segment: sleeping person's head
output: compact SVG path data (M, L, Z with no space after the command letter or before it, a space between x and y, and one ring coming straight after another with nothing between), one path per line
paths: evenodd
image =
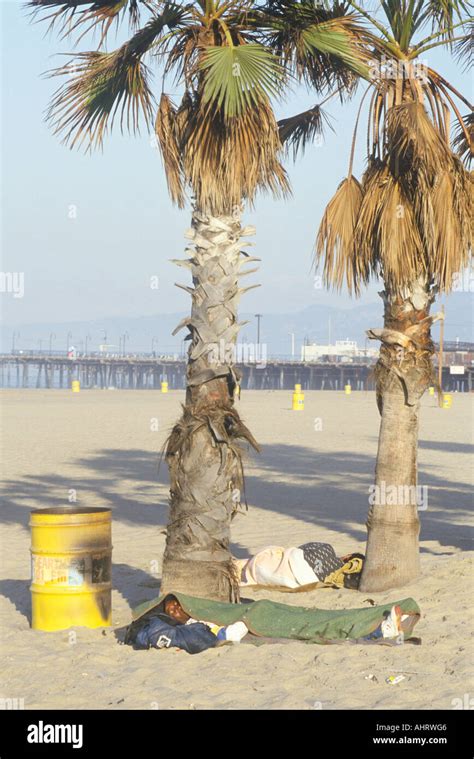
M191 617L183 610L178 600L175 596L168 596L164 602L164 611L177 622L181 624L185 624Z

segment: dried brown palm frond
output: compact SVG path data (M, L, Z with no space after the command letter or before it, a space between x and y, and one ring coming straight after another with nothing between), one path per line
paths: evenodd
M318 237L318 255L325 253L325 277L327 283L340 288L345 279L349 289L358 293L360 286L369 282L371 275L383 277L386 287L398 290L422 276L435 283L443 291L450 291L454 275L466 266L472 247L473 181L459 159L451 152L443 118L440 129L432 123L422 104L412 101L387 109L382 159L371 159L362 181L362 198L352 239L339 249L339 256L335 257L336 243L348 222L336 201L346 202L343 194L335 196L327 208ZM353 205L346 203L347 216L353 215Z
M431 121L422 103L412 101L391 107L388 111L386 117L386 155L392 173L396 176L412 169L414 165L423 165L426 169L435 171L443 167L448 167L451 159L449 147Z
M215 214L227 213L244 199L252 200L257 189L270 191L276 196L289 193L289 185L286 173L278 158L281 147L277 124L269 103L265 100L249 105L241 115L230 119L225 117L222 109L217 109L197 95L193 98L189 94L184 98L176 116L180 135L184 183L191 187L201 210Z
M416 164L404 174L398 177L406 195L411 199L415 217L422 240L427 269L441 291L449 291L455 274L464 268L467 263L472 243L471 223L473 218L471 177L460 161L454 154L450 154L447 168L443 165L436 167Z
M316 137L324 136L324 123L333 130L328 116L320 106L317 105L312 108L288 118L282 119L278 122L279 131L281 142L286 146L287 150L292 149L294 159L301 150L303 154L307 143L312 143Z
M398 290L425 272L427 267L421 238L412 202L405 192L399 179L392 174L386 164L373 168L370 175L364 183L364 195L355 232L355 244L361 281L367 283L371 274L382 275L387 286Z
M452 286L454 276L464 269L468 264L470 251L472 247L472 221L474 217L473 198L473 186L470 175L459 165L454 170L441 172L437 177L433 188L430 194L430 199L433 209L434 231L429 260L430 269L436 273L437 283L441 291L449 290Z
M101 45L115 21L118 26L120 15L125 16L128 10L130 27L136 27L140 18L140 0L31 0L25 6L30 9L33 17L39 16L40 20L49 21L48 32L57 28L59 36L63 38L74 34L77 30L81 29L80 39L95 27L99 26L101 30Z
M326 209L318 233L316 244L316 264L324 257L323 277L326 285L333 285L336 289L340 289L346 280L350 292L354 289L358 294L361 277L358 270L359 264L359 257L355 248L355 242L354 233L363 197L362 189L360 184L355 177L351 176L342 181Z
M168 188L172 199L180 208L184 208L184 192L181 161L181 151L179 127L176 116L176 109L170 99L164 92L161 97L160 102L155 121L155 131L159 144L164 165Z
M180 34L174 39L167 49L167 54L164 61L164 70L165 76L172 73L174 81L177 85L181 81L185 82L186 87L192 89L192 83L198 70L201 53L202 48L207 44L211 44L208 30L204 30L198 25L191 24L187 27L183 27Z

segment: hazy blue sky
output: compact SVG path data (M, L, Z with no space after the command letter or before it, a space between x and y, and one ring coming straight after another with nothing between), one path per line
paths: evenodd
M188 296L173 286L174 281L186 281L186 274L168 261L182 256L185 245L183 234L189 223L189 209L177 211L169 200L160 157L147 134L135 138L115 133L105 144L104 151L86 155L62 146L43 121L44 110L58 81L41 78L41 73L66 61L55 53L72 51L72 42L59 44L55 36L44 36L46 25L30 25L19 3L2 1L2 168L3 212L2 225L3 271L25 272L25 293L23 299L2 293L3 317L8 324L95 319L108 316L135 316L188 310ZM335 134L328 131L323 145L308 149L295 166L288 162L294 197L287 202L261 197L253 210L246 210L245 221L257 226L254 253L263 259L257 279L263 286L244 297L241 310L267 313L295 311L317 302L351 306L347 294L339 296L314 288L311 254L315 234L324 208L346 171L357 99L343 108L335 102L327 108L334 117ZM456 86L467 92L467 80L444 52L432 51L428 62L441 70ZM303 90L278 109L278 116L290 115L317 101ZM365 136L362 130L355 170L361 175ZM362 296L366 302L377 299L375 286ZM151 276L159 276L159 290L150 289ZM70 218L72 206L76 209L77 218Z

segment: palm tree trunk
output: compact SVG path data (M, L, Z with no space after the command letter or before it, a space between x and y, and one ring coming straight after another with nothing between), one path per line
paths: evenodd
M420 492L417 488L417 462L418 420L420 399L433 378L432 356L434 349L430 334L430 327L434 318L429 317L429 310L434 298L434 292L427 283L420 280L402 293L391 293L388 289L381 293L385 304L383 330L368 330L369 337L382 341L379 361L376 366L377 400L381 420L375 478L375 487L371 488L370 504L367 525L368 533L366 555L360 586L361 592L378 591L406 584L420 574L419 553L419 538L420 524L418 512Z
M189 260L178 262L191 270L194 288L185 288L192 295L192 312L174 332L187 325L191 342L188 355L186 400L182 415L167 441L166 455L170 476L170 510L162 577L162 592L179 591L197 596L225 600L238 600L238 581L229 549L231 520L240 506L240 496L243 488L242 451L238 441L245 440L258 447L252 436L240 419L233 405L235 388L239 378L235 366L235 348L238 331L237 308L242 291L238 282L241 264L253 259L242 253L241 235L254 233L254 228L241 229L240 219L241 209L237 207L231 215L211 216L194 209L191 230L185 235L195 243Z

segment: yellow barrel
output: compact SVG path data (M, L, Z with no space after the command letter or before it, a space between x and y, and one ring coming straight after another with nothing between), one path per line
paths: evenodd
M304 410L304 394L301 390L301 384L295 384L293 396L292 401L292 410Z
M428 391L430 396L434 396L435 392L435 388L432 386L430 386Z
M344 388L345 392L346 395L350 395L352 390L350 383L346 384Z
M49 631L66 629L71 627L82 626L93 628L111 625L111 510L103 508L63 507L31 510L30 520L31 532L31 558L32 628Z
M166 381L162 381L161 384L161 392L164 393L168 393L168 382Z
M451 408L452 404L452 395L450 394L443 394L443 408L447 409Z
M78 380L73 380L71 384L72 392L78 393L79 391L80 393L80 381Z

